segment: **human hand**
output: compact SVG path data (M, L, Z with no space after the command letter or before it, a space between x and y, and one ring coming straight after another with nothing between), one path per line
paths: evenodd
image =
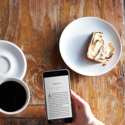
M71 90L72 105L73 107L73 123L72 121L71 125L104 125L104 124L95 118L92 113L90 108L89 104L82 99L82 98L77 95Z

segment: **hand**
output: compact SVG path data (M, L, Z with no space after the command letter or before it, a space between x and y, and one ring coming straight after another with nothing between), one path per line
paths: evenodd
M43 105L40 107L44 110L46 110L45 105ZM43 94L41 98L44 99L44 95ZM46 111L45 114L46 116Z
M104 125L104 124L95 118L92 113L90 108L89 104L82 99L82 98L77 95L71 90L72 105L73 109L73 123L72 121L71 125ZM45 110L45 106L40 107L44 110Z
M73 123L72 121L71 125L104 125L104 124L95 118L92 113L90 108L89 104L82 99L82 98L77 95L72 91L71 92L72 103L73 109Z

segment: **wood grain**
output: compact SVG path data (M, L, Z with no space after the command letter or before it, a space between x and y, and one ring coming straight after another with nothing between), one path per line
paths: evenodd
M5 119L5 124L3 125L47 125L47 123L45 119Z
M0 118L0 125L3 125L3 120L4 119Z
M25 110L18 114L14 115L6 115L2 113L0 113L0 118L41 118L46 119L46 115L45 110L43 110L42 111L41 106L27 106Z
M31 95L30 105L39 105L44 104L44 100L41 98L44 93L43 89L42 76L43 71L59 69L63 68L67 68L70 70L71 78L71 88L79 95L90 104L90 106L95 117L96 117L107 125L121 125L125 124L125 69L125 47L123 19L123 11L122 0L5 0L1 1L0 8L0 39L4 39L14 43L21 48L25 55L27 60L27 71L25 76L23 80L26 82L30 89ZM103 75L94 77L83 76L76 73L67 67L61 58L58 45L60 36L65 27L71 22L76 19L81 17L85 17L90 16L98 17L107 21L113 25L116 29L121 37L122 43L122 55L117 65L109 72ZM26 113L27 117L30 115ZM9 123L7 120L5 124Z

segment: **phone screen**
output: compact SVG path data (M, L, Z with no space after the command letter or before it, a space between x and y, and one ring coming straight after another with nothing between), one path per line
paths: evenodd
M72 110L71 103L70 90L69 75L64 73L65 74L62 74L58 76L58 72L57 75L52 75L52 76L50 75L46 77L44 77L44 84L45 94L46 104L47 114L47 118L48 120L59 119L71 118L72 116Z

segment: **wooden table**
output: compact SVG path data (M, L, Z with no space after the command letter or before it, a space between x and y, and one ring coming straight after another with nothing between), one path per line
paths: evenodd
M43 89L42 76L43 71L59 69L64 68L68 68L71 74L71 88L79 95L90 104L94 116L107 125L125 125L125 43L124 38L123 15L123 7L122 0L0 0L0 39L8 40L19 46L24 53L26 57L27 61L27 71L25 76L23 80L26 82L29 87L31 93L31 97L29 105L23 112L17 115L12 116L8 116L0 113L0 125L4 124L5 125L46 125L46 117L45 112L41 109L41 105L44 104L44 100L41 98L44 93ZM109 22L115 27L119 34L121 38L123 51L120 60L116 66L109 72L103 75L94 77L83 76L76 73L67 67L61 58L59 51L59 39L62 32L67 25L74 20L81 17L85 17L88 16L98 17Z

